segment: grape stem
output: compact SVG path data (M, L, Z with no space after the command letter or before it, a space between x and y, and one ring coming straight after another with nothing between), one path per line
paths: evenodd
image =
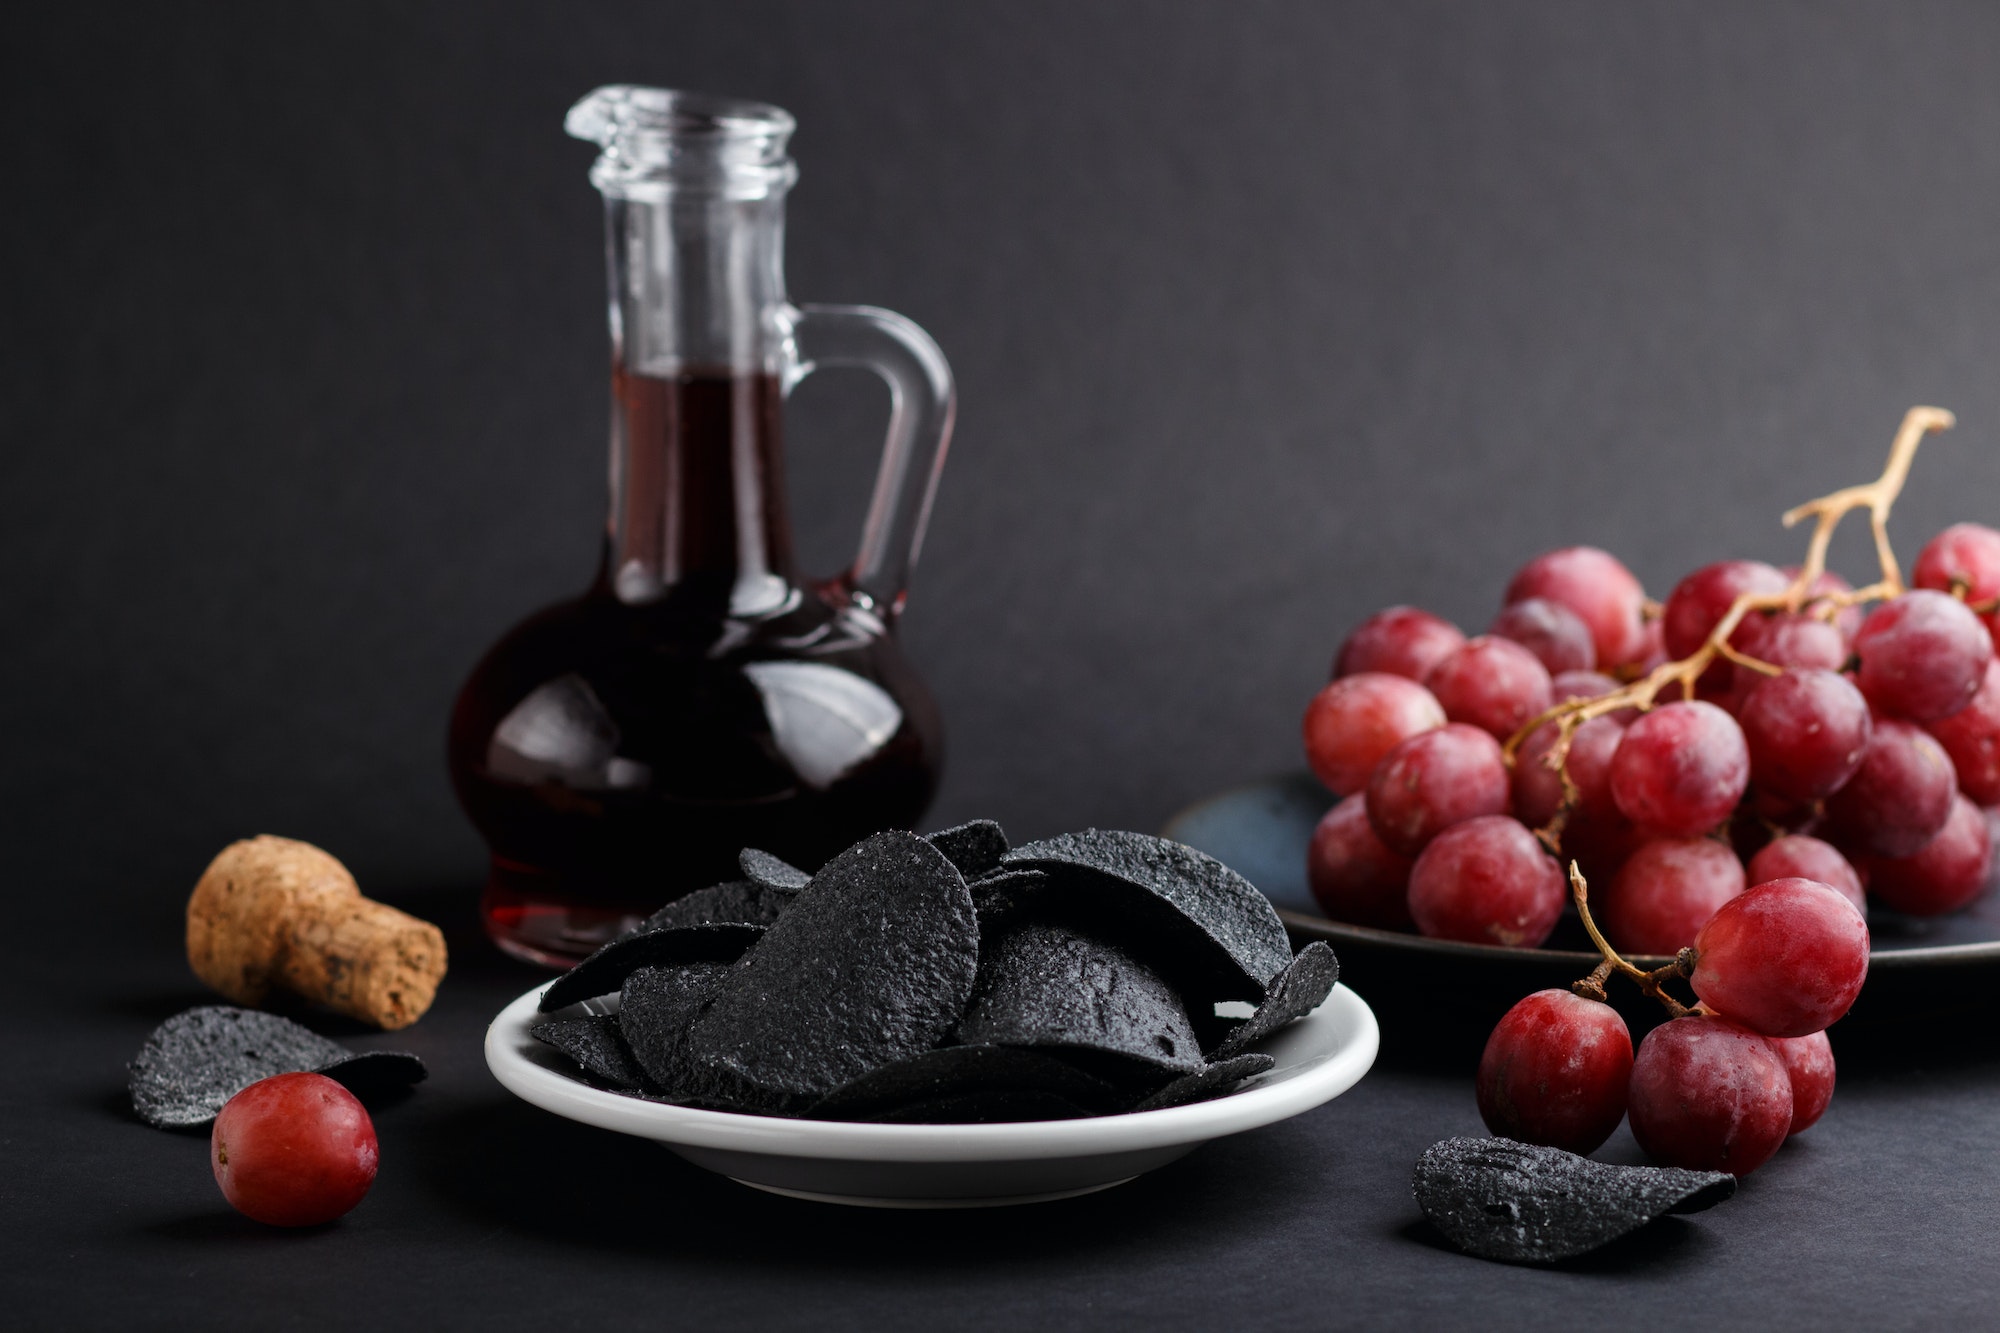
M1691 976L1698 955L1693 948L1683 948L1669 964L1651 971L1641 969L1622 958L1601 934L1589 912L1587 880L1573 860L1568 871L1574 898L1583 926L1604 959L1587 977L1572 984L1572 992L1583 998L1604 1002L1608 999L1605 984L1612 975L1622 973L1635 981L1643 992L1658 1000L1673 1018L1685 1017L1694 1011L1664 990L1664 983L1671 979Z
M1566 767L1575 731L1588 720L1630 708L1648 712L1666 687L1679 684L1682 699L1695 699L1697 681L1719 657L1743 669L1767 675L1781 675L1783 668L1742 653L1727 642L1749 613L1769 611L1805 612L1830 621L1845 607L1897 597L1906 590L1899 564L1889 542L1886 525L1892 507L1907 480L1917 448L1929 433L1953 428L1956 419L1948 409L1920 406L1908 410L1893 442L1884 471L1874 482L1847 488L1793 508L1781 517L1788 528L1809 517L1816 521L1804 563L1790 585L1781 593L1744 593L1737 597L1700 646L1686 658L1668 662L1606 694L1562 702L1525 722L1503 745L1503 758L1510 769L1516 765L1522 744L1540 727L1555 722L1558 734L1541 761L1561 778L1562 800L1555 814L1535 835L1553 852L1561 854L1561 832L1581 794ZM1830 539L1842 518L1858 509L1867 509L1882 574L1877 582L1851 591L1815 594L1811 590L1823 572Z

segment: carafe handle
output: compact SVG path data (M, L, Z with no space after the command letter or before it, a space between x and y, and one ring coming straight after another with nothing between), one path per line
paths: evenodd
M891 392L891 407L884 448L856 559L843 581L850 594L890 621L901 611L911 571L918 556L954 423L955 387L950 368L937 344L914 322L889 310L858 305L805 305L791 317L795 357L786 389L815 370L830 367L864 367L881 376Z

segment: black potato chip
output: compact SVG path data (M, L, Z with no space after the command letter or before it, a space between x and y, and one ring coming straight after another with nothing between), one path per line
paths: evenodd
M925 839L938 848L960 871L963 876L969 881L997 869L1011 846L1000 826L995 820L976 820L926 835Z
M530 1035L560 1051L586 1072L606 1083L621 1089L636 1089L645 1085L645 1077L620 1034L619 1021L615 1016L588 1015L580 1017L546 1020L531 1026Z
M1680 1169L1607 1165L1554 1148L1529 1145L1502 1138L1452 1138L1433 1145L1417 1161L1413 1188L1418 1205L1434 1227L1457 1246L1476 1256L1514 1263L1548 1263L1584 1254L1666 1215L1704 1210L1733 1196L1737 1181L1731 1174Z
M1233 1090L1245 1079L1267 1071L1275 1065L1274 1057L1261 1053L1247 1053L1214 1062L1193 1073L1178 1078L1154 1091L1130 1107L1133 1112L1163 1109L1209 1099Z
M640 969L627 978L621 990L620 1008L616 1021L625 1044L644 1073L647 1082L669 1096L695 1096L702 1090L687 1055L687 1029L716 993L730 965L716 962L696 962L681 965Z
M166 1129L208 1124L231 1097L254 1082L283 1073L318 1072L343 1083L359 1096L420 1082L428 1071L414 1054L389 1051L355 1052L286 1018L260 1011L217 1005L191 1008L166 1020L150 1035L129 1066L128 1087L134 1110L145 1123Z
M1204 1065L1200 1046L1178 994L1151 969L1112 946L1061 925L1031 921L1008 929L982 952L977 989L955 1032L960 1043L1059 1049L1105 1057L1113 1068L1131 1061L1164 1075L1191 1073Z
M876 834L835 857L730 971L714 999L688 1032L690 1054L703 1076L715 1078L727 1098L776 1110L798 1110L873 1069L930 1048L953 1027L971 994L979 958L977 923L969 891L960 873L937 848L905 831Z
M1329 945L1316 940L1303 948L1272 982L1268 994L1251 1018L1234 1029L1211 1053L1211 1060L1224 1061L1246 1050L1251 1045L1317 1008L1330 994L1338 980L1339 964Z
M983 934L997 927L1043 890L1050 883L1050 876L1038 870L1001 870L971 881L968 885Z
M1186 990L1191 1006L1227 999L1263 1000L1268 983L1291 962L1292 954L1285 928L1268 900L1246 880L1215 859L1186 846L1144 834L1091 829L1013 848L1002 860L1007 867L1045 870L1053 882L1036 896L1031 910L1085 923L1105 939L1114 941Z
M810 883L811 875L772 854L755 848L744 848L739 855L739 865L746 877L763 888L783 892L796 892Z
M547 1013L618 990L631 974L642 968L698 962L731 962L740 957L764 933L761 927L739 924L713 924L653 930L616 939L587 957L549 987L539 1003L539 1011Z
M792 899L796 891L773 889L750 880L725 882L692 892L658 910L631 934L711 924L742 924L763 926L775 921Z
M811 1118L848 1120L905 1119L898 1109L990 1094L1045 1093L1083 1109L1077 1114L1100 1114L1116 1108L1125 1098L1117 1087L1052 1056L1030 1050L990 1045L961 1045L936 1048L876 1069L835 1090L808 1110Z

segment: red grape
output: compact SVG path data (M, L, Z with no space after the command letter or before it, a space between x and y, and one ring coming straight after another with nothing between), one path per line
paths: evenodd
M1763 789L1795 802L1808 803L1823 799L1846 783L1860 767L1873 729L1867 701L1847 678L1832 671L1809 668L1792 670L1765 679L1747 694L1737 716L1748 747L1751 778Z
M1594 643L1596 664L1609 668L1640 660L1646 648L1643 587L1627 568L1613 556L1595 547L1579 546L1549 551L1531 560L1515 574L1506 591L1505 602L1512 603L1538 597L1567 606L1589 627Z
M1868 969L1869 931L1860 910L1829 885L1805 878L1787 878L1758 884L1721 906L1694 939L1698 958L1689 983L1707 1008L1767 1036L1801 1037L1826 1028L1845 1014L1861 990Z
M1388 849L1414 857L1433 837L1454 824L1480 816L1504 813L1508 809L1510 780L1499 743L1476 727L1453 723L1402 741L1383 759L1366 788L1366 808L1370 824Z
M1334 794L1343 796L1362 788L1384 755L1403 739L1444 725L1447 719L1440 704L1422 685L1401 676L1373 671L1339 677L1319 691L1309 703L1302 722L1306 755L1315 774Z
M2000 531L1975 523L1958 523L1948 527L1932 538L1919 553L1913 569L1911 582L1916 587L1950 593L1955 582L1963 584L1967 601L1984 601L2000 595Z
M1563 872L1526 827L1506 815L1488 815L1456 823L1433 838L1417 858L1409 878L1409 909L1421 933L1428 937L1529 948L1540 945L1554 928L1567 898Z
M1563 862L1576 861L1591 884L1609 885L1636 849L1647 839L1615 810L1603 815L1593 814L1587 810L1574 812L1563 828L1560 837Z
M1490 1035L1478 1067L1475 1092L1482 1117L1493 1134L1586 1155L1603 1144L1624 1117L1634 1049L1626 1022L1607 1004L1582 998L1566 990L1547 989L1529 995L1511 1008Z
M1560 673L1552 678L1551 706L1577 699L1594 699L1620 688L1619 682L1597 671L1571 671ZM1606 716L1615 717L1621 725L1628 724L1642 714L1637 707L1626 707Z
M1918 916L1940 915L1966 907L1986 891L1991 864L1991 833L1986 814L1962 795L1957 795L1944 828L1917 852L1901 859L1877 858L1870 860L1869 892L1883 905L1895 911Z
M1744 891L1743 865L1729 847L1708 838L1653 839L1640 845L1622 865L1595 913L1614 947L1637 954L1671 956L1690 943L1718 909Z
M1551 685L1551 705L1575 699L1594 698L1611 692L1619 687L1619 683L1611 677L1595 670L1566 670L1553 675Z
M1389 929L1405 928L1413 924L1409 913L1407 887L1412 861L1385 848L1367 820L1365 794L1357 792L1341 800L1318 822L1308 850L1308 877L1313 896L1328 916L1336 920Z
M1792 1092L1793 1110L1787 1136L1796 1135L1817 1122L1824 1112L1834 1090L1835 1064L1830 1042L1825 1033L1821 1032L1799 1037L1766 1039L1785 1066Z
M1877 718L1859 771L1825 802L1834 841L1881 856L1900 857L1914 855L1942 829L1951 813L1957 782L1950 758L1934 738L1908 722Z
M1980 620L1965 604L1944 593L1920 589L1885 602L1870 614L1855 637L1854 650L1860 660L1857 684L1872 703L1885 712L1919 722L1942 720L1966 706L1977 692L1994 653L1992 638Z
M1619 810L1642 829L1666 835L1692 835L1709 831L1728 817L1747 788L1750 757L1742 730L1726 712L1709 703L1690 701L1667 704L1639 718L1627 728L1611 765L1611 790Z
M1851 593L1854 588L1844 577L1833 571L1823 569L1806 591L1806 609L1811 609L1814 601L1831 595ZM1837 609L1832 622L1841 634L1844 641L1850 644L1862 621L1864 613L1860 605L1850 604ZM1796 580L1804 570L1802 566L1785 566L1783 571L1789 580Z
M1516 642L1529 649L1551 674L1575 670L1589 670L1595 666L1595 643L1590 629L1576 613L1560 603L1543 598L1531 598L1506 605L1490 625L1488 633Z
M1710 564L1688 575L1671 592L1662 613L1664 647L1673 659L1683 659L1699 649L1738 597L1745 593L1774 594L1785 592L1791 582L1779 569L1759 561L1735 560ZM1731 637L1731 645L1741 648L1744 632L1741 626Z
M1450 623L1430 613L1410 606L1392 606L1364 620L1350 635L1337 653L1333 675L1338 677L1365 672L1383 672L1421 681L1438 660L1465 642L1464 634Z
M211 1135L211 1163L215 1179L231 1206L255 1220L277 1226L310 1226L332 1221L352 1209L366 1194L376 1174L379 1146L367 1111L346 1088L321 1074L287 1073L255 1082L228 1100L214 1122Z
M1532 653L1514 641L1489 635L1477 636L1441 659L1424 679L1451 721L1476 726L1503 740L1550 706L1551 681L1548 671Z
M1768 1160L1787 1138L1794 1115L1794 1101L1784 1060L1763 1037L1723 1018L1693 1014L1664 1023L1645 1036L1636 1055L1628 1092L1628 1110L1634 1139L1653 1157L1672 1166L1747 1175Z
M1926 729L1937 739L1954 764L1959 789L1979 805L2000 805L2000 658L1986 666L1980 688L1968 705L1950 716L1927 724Z
M1790 834L1773 840L1748 861L1746 876L1749 882L1759 884L1772 880L1796 877L1815 880L1835 888L1859 910L1865 912L1866 900L1861 879L1853 865L1832 845L1820 839L1802 834Z
M1589 719L1575 729L1566 761L1569 776L1578 789L1577 810L1594 815L1616 815L1609 788L1609 765L1623 735L1624 724L1616 714ZM1558 736L1558 724L1552 720L1533 731L1517 753L1512 785L1514 814L1531 828L1546 825L1560 808L1563 795L1561 775L1544 761Z
M1619 665L1630 675L1635 676L1646 674L1669 660L1664 643L1664 624L1657 615L1645 621L1642 631L1640 652L1630 661Z
M1811 667L1837 672L1844 666L1849 655L1848 640L1839 628L1823 620L1800 613L1776 612L1747 615L1738 634L1732 636L1732 643L1748 656L1775 666L1792 668ZM1739 676L1758 676L1755 672L1737 671Z

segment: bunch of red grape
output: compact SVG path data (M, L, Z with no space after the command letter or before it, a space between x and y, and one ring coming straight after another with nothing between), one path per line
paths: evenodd
M1589 546L1549 551L1519 570L1488 633L1473 638L1423 610L1395 606L1365 620L1339 649L1331 682L1310 701L1303 724L1307 759L1339 801L1318 825L1309 854L1310 885L1323 910L1338 920L1481 943L1535 947L1548 938L1567 902L1564 877L1543 843L1583 866L1611 944L1632 954L1673 955L1750 884L1797 876L1830 884L1854 903L1925 916L1964 908L1986 887L1992 844L1985 807L2000 804L1999 531L1960 523L1925 546L1907 592L1892 580L1866 618L1845 579L1821 573L1785 607L1747 609L1722 648L1717 629L1745 593L1782 603L1801 573L1732 559L1695 570L1658 606L1617 558ZM1621 707L1565 725L1549 712L1567 701L1598 699L1670 662L1683 663L1711 652L1687 699L1673 681L1655 707Z
M1861 912L1847 896L1821 881L1789 876L1758 885L1725 903L1706 923L1672 971L1686 975L1701 1004L1649 1032L1635 1053L1625 1021L1601 997L1601 977L1622 961L1608 956L1606 967L1574 992L1550 989L1527 996L1506 1014L1488 1039L1475 1085L1482 1117L1496 1134L1585 1154L1601 1145L1629 1113L1634 1138L1649 1154L1673 1166L1746 1174L1766 1162L1785 1140L1819 1120L1832 1094L1836 1066L1824 1029L1847 1012L1866 979L1869 937Z

